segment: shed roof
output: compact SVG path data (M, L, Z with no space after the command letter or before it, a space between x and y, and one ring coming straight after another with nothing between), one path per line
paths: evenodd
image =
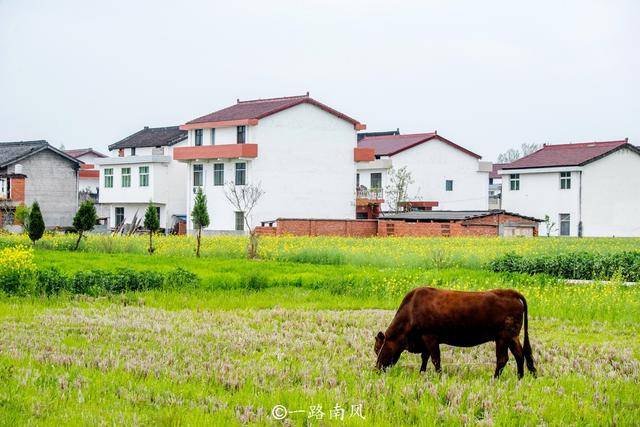
M149 147L170 146L187 139L187 131L181 130L180 131L179 126L175 126L152 128L145 126L143 129L109 146L109 150L125 148L138 148Z

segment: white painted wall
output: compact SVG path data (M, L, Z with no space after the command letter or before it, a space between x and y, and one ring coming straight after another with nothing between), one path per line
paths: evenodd
M259 225L261 221L275 220L280 217L355 219L355 164L353 160L353 150L356 145L356 132L352 124L309 104L301 104L260 120L257 126L247 126L247 143L258 143L258 156L254 159L224 161L225 167L225 181L233 181L235 177L235 162L247 161L247 183L260 184L265 193L252 215L252 225ZM219 232L235 230L235 210L224 195L224 187L214 187L213 182L213 161L204 161L204 191L207 196L211 225L207 228L207 232ZM216 144L236 144L236 127L216 128ZM187 179L187 188L189 213L193 205L192 172ZM203 139L204 146L211 144L206 128ZM193 146L194 132L189 131L189 144ZM192 229L191 219L188 227Z
M187 198L183 184L187 178L187 166L183 163L172 160L173 147L188 145L186 140L170 147L163 147L164 156L151 157L152 153L159 152L152 147L136 148L136 156L130 156L130 149L125 149L125 157L118 157L118 150L112 150L109 157L105 159L94 159L100 171L99 196L99 203L105 205L109 212L109 227L115 227L115 207L125 207L125 222L129 223L138 209L139 216L143 215L147 205L151 199L156 206L161 206L161 227L168 228L173 225L173 215L187 215L186 204ZM139 170L141 166L149 166L149 187L140 187ZM131 168L131 187L122 188L122 168ZM113 168L113 188L105 188L104 168Z
M438 210L488 210L488 171L480 171L480 161L476 158L465 153L439 140L435 139L418 145L391 156L393 168L398 169L405 167L411 172L414 182L409 189L409 197L414 200L439 202ZM360 178L360 184L370 188L370 173L382 172L383 190L389 185L389 169L369 169L366 162L358 162L358 171ZM446 191L445 180L453 180L453 191ZM384 203L383 210L391 209L388 203Z
M559 215L568 212L571 216L571 236L578 236L578 227L581 219L583 226L583 237L597 237L614 236L625 237L640 236L640 169L640 156L627 148L581 167L536 169L509 171L503 170L502 206L505 210L543 219L547 214L556 225L551 235L556 236L560 233ZM572 178L571 189L560 189L560 175L561 171L570 171ZM520 172L520 191L510 191L509 174ZM540 236L547 235L546 224L540 223ZM580 205L580 188L582 184L582 193Z

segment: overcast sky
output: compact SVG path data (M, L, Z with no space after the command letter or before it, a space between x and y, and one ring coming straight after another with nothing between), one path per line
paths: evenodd
M173 126L245 99L296 95L310 91L311 96L367 124L370 131L400 128L402 133L437 132L493 161L501 151L524 142L557 143L626 138L640 145L640 1L592 0L523 2L507 1L291 1L54 1L0 0L0 141L42 139L67 148L95 147L101 150L145 126Z

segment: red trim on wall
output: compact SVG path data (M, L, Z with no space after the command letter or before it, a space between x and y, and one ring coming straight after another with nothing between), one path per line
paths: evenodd
M241 158L239 157L254 158L258 156L258 144L225 144L223 145L215 145L191 147L177 147L173 149L173 156L174 160L189 160L206 159L229 158Z
M362 161L363 162L374 161L375 159L375 149L371 148L354 148L354 161L358 162Z
M226 127L238 126L247 125L257 125L259 121L258 119L242 119L238 120L234 120L211 122L207 122L187 124L181 125L180 128L182 130L187 130L207 128Z

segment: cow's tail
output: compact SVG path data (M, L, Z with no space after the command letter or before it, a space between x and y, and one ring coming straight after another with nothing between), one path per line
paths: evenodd
M519 298L522 302L524 307L524 336L523 351L527 367L530 372L534 374L537 372L534 366L534 362L532 354L532 351L529 339L528 328L528 309L526 300L524 296L518 293Z

